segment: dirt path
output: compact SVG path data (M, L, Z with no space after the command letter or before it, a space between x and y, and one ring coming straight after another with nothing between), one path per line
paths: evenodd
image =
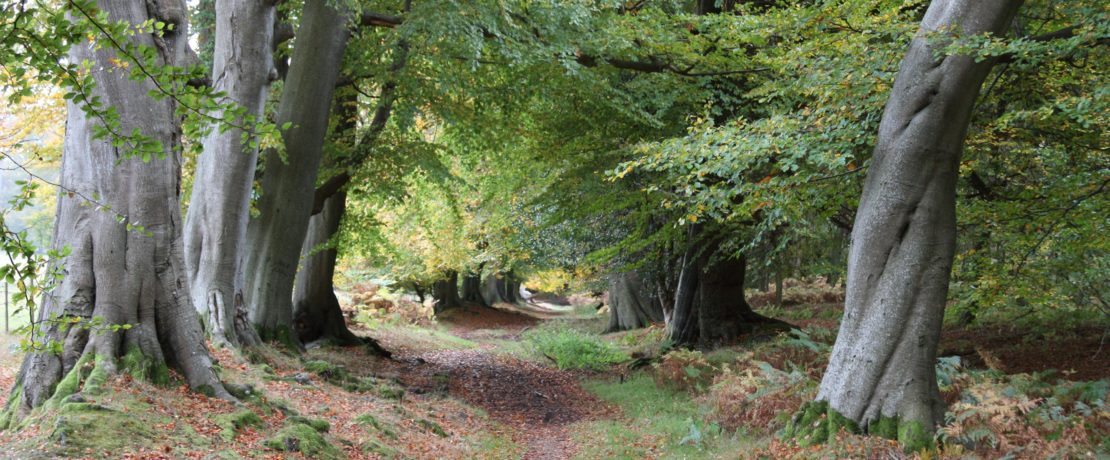
M584 390L579 383L579 374L563 371L495 352L495 346L475 338L492 330L497 331L499 339L519 340L521 332L537 323L535 318L508 312L467 307L443 321L456 336L478 340L482 345L475 349L417 352L407 356L398 356L399 360L391 365L402 383L414 392L437 392L447 394L483 409L494 419L512 428L514 441L527 447L526 459L569 459L578 451L565 426L578 421L606 418L613 410Z

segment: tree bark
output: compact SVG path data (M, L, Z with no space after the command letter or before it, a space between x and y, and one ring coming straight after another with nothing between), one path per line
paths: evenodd
M76 101L69 102L53 248L72 250L66 258L53 262L65 271L63 280L47 298L38 316L45 334L35 338L63 344L60 355L47 351L28 353L18 377L22 410L34 408L77 389L57 384L71 372L88 372L88 368L77 363L91 363L92 371L104 377L122 370L118 358L126 354L140 359L128 359L126 370L160 380L168 377L167 364L179 370L191 388L233 400L217 378L189 297L184 260L179 195L181 164L181 131L172 98L156 100L147 95L158 90L151 80L132 81L113 64L118 54L110 46L93 51L85 40L73 45L68 56L70 62L92 61L89 72L97 83L88 98L96 97L118 110L121 133L137 130L162 144L164 157L145 161L130 155L129 146L114 147L111 139L95 137L93 128L101 121L88 117ZM102 0L96 4L112 20L137 25L151 19L175 24L175 30L160 37L142 33L130 37L133 43L155 49L161 65L184 65L189 58L188 31L184 0L153 0L146 2ZM86 321L102 317L104 328L65 327L50 318ZM84 197L99 197L98 202L112 207L109 212L90 205ZM128 230L125 224L142 225L145 231ZM131 328L112 331L107 325L126 325ZM86 390L92 392L90 379L84 379ZM125 223L117 222L117 216L126 216Z
M444 279L435 282L433 286L433 295L434 299L433 310L436 315L448 310L461 307L461 303L458 291L458 273L452 270L446 273Z
M945 414L935 375L936 354L955 247L955 196L959 162L975 99L992 63L965 56L934 57L940 42L926 34L956 27L962 34L1003 33L1022 2L1011 0L938 0L931 3L899 71L879 128L877 144L853 227L848 266L846 309L817 400L810 410L820 411L823 403L831 415L878 434L897 438L907 448L917 449L932 442L932 433ZM836 425L829 422L827 433L807 433L812 438L835 435Z
M744 334L753 332L761 328L785 330L793 326L785 322L760 315L754 311L746 300L744 290L747 262L744 256L724 258L714 261L710 249L719 245L719 238L704 238L702 225L697 225L690 228L688 247L683 257L682 266L675 291L674 309L668 325L671 340L677 345L712 347L730 342Z
M645 286L638 273L634 272L622 272L611 275L609 285L609 298L610 320L605 333L641 328L663 320L663 310L662 305L658 298Z
M305 3L292 60L277 115L277 124L291 123L292 127L282 133L286 151L287 163L274 151L267 151L261 197L258 201L259 218L252 220L248 227L249 250L246 256L247 296L251 321L264 339L276 339L293 346L301 345L293 329L292 290L301 247L307 232L308 220L312 209L314 185L322 154L335 83L340 71L344 52L349 33L344 16L324 0L309 0Z
M251 193L259 149L242 140L243 130L233 128L223 131L215 129L203 141L203 152L198 159L185 232L185 252L193 301L210 338L218 344L251 346L260 343L259 337L249 323L243 294L244 274L241 265L249 218ZM223 91L256 119L262 118L273 67L271 47L275 10L272 2L249 0L217 0L216 7L214 66L212 79L216 90Z
M491 274L485 278L480 287L480 292L486 304L492 306L496 305L498 303L506 303L507 301L502 297L501 292L504 291L503 282L498 275Z
M482 288L481 271L480 269L475 273L467 273L463 276L462 289L462 301L472 303L484 307L489 307L482 294Z
M304 343L325 339L330 340L339 345L357 345L363 341L348 329L337 298L334 292L333 280L338 250L328 242L338 233L345 208L346 196L345 192L339 192L326 200L322 212L311 217L308 233L304 242L301 255L302 267L296 278L296 282L293 294L294 322L299 339Z

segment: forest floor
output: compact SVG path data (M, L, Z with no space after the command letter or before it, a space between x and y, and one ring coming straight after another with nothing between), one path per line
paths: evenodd
M243 353L213 349L222 378L243 393L240 406L193 393L179 383L164 387L120 376L101 393L82 395L87 404L64 403L30 415L17 430L0 431L0 458L455 458L459 459L756 458L913 458L888 441L847 434L831 445L801 448L774 435L802 403L813 398L842 309L835 296L806 296L804 291L778 308L756 293L751 300L762 313L791 321L801 331L772 338L756 338L715 350L668 352L662 326L602 335L607 317L589 305L532 304L494 309L471 306L450 311L433 320L361 316L350 325L357 334L373 338L394 354L392 360L376 356L366 347L312 347L299 355L268 346ZM942 427L946 444L929 458L1000 457L1039 458L1063 452L1063 458L1101 458L1110 452L1110 413L1105 404L1110 388L1110 349L1103 350L1106 324L1080 321L1037 328L1021 322L985 321L974 326L946 326L940 354L952 364L941 373L943 394L958 421ZM0 388L11 388L21 359L16 337L0 335ZM629 367L636 359L654 363L639 369Z

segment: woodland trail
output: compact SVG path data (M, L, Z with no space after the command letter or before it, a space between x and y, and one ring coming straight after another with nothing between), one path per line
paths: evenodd
M575 455L578 448L565 427L571 423L612 417L614 411L581 387L578 374L548 367L498 352L491 340L519 341L521 333L539 322L535 318L518 313L478 307L467 307L454 312L444 321L453 335L478 342L480 347L469 349L398 353L398 360L392 364L400 382L415 393L437 392L446 394L483 409L495 420L512 428L514 441L526 448L525 459L567 459ZM545 317L558 316L558 311L550 311Z

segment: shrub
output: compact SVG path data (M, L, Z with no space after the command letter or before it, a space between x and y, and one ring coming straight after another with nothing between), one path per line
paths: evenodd
M732 431L744 426L750 432L764 435L772 433L785 426L790 416L805 402L814 399L817 381L801 370L783 371L763 361L750 360L738 363L739 368L724 366L707 393L702 399L710 408L709 418L717 422L722 428Z
M541 328L524 333L524 339L531 343L537 351L555 362L560 369L585 369L598 371L620 362L626 361L629 357L611 344L603 341L596 336L570 329L560 329L556 330Z
M952 405L946 415L946 422L937 435L945 445L944 450L954 455L970 451L986 458L1079 458L1102 450L1109 429L1106 400L1110 385L1110 381L1071 382L1060 380L1053 384L1045 380L1052 372L1006 375L991 371L969 371L952 376L950 388L962 388L959 401Z

